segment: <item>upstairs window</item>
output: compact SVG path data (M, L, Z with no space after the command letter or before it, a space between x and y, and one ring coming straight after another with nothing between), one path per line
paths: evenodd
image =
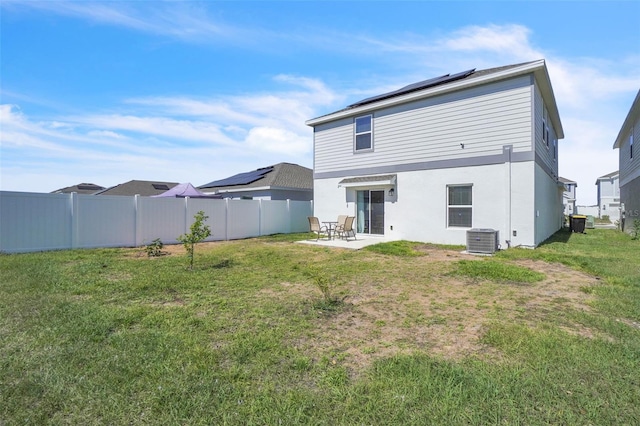
M455 186L448 186L448 198L447 202L448 206L448 227L461 227L470 228L472 225L472 185L457 185Z
M373 149L373 142L372 119L372 115L367 115L369 116L364 116L355 118L355 122L354 143L355 151L369 151Z
M630 140L629 138L630 144L630 159L633 159L633 133L630 134Z

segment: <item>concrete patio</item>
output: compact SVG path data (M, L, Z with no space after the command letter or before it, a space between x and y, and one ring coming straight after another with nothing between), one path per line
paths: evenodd
M298 243L320 246L342 248L352 249L357 250L367 246L391 241L393 240L383 237L385 236L369 235L357 235L357 239L351 238L347 240L341 239L333 239L321 238L317 241L314 239L298 241Z

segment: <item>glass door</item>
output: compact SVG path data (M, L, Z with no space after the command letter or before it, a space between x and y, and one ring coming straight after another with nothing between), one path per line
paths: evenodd
M384 235L384 190L362 190L357 192L357 232L359 233Z

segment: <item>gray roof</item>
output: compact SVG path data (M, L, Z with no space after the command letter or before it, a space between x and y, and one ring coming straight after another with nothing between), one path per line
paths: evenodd
M605 179L609 179L611 178L619 175L619 171L616 170L616 171L610 173L599 177L598 176L597 180Z
M452 81L445 81L434 86L445 85L462 80L473 80L487 75L496 73L536 62L535 60L530 62L527 62L503 66L485 69L476 71L474 70L469 74L460 78L458 78ZM386 95L384 94L372 97L367 99L376 99L373 101L364 103L374 103L384 99L401 96L414 91L425 90L419 87L416 89L407 91L400 89L394 92L391 92ZM364 101L360 101L350 105L345 108L315 118L314 120L341 112L350 110L362 105ZM414 86L412 84L406 87ZM434 87L433 85L428 88Z
M251 189L267 187L271 189L282 189L305 190L311 191L313 188L313 170L296 164L286 163L282 162L269 167L273 167L273 170L265 174L259 179L250 183L237 185L225 186L216 186L215 181L204 185L198 186L199 189L208 190L214 189L218 192L223 192L228 190Z
M566 184L576 184L577 187L577 182L561 177L558 177L558 179L561 183Z
M397 175L393 174L388 175L363 176L350 178L346 178L340 181L339 184L344 184L365 183L373 182L390 181L394 181Z
M70 193L74 192L80 194L93 194L97 192L105 189L105 187L91 183L81 183L79 184L59 189L51 192L52 193Z
M108 195L131 196L137 195L148 196L158 195L163 193L177 185L177 182L148 181L136 180L131 180L131 181L111 187L107 189L95 193L95 195Z

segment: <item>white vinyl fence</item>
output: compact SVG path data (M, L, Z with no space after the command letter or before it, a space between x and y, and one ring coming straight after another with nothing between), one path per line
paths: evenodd
M0 251L10 253L80 248L111 247L132 247L145 245L158 238L165 244L177 243L177 236L189 232L195 214L201 210L209 217L205 223L211 227L212 235L207 241L239 239L279 233L305 232L309 230L307 217L313 214L313 201L242 200L187 198L167 198L81 195L76 193L68 194L48 194L0 191Z

